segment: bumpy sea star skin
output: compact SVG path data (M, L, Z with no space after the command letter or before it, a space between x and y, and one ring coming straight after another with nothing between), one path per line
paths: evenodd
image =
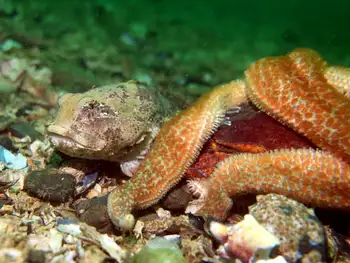
M306 49L299 49L286 56L262 59L254 63L245 73L246 77L247 94L252 101L263 110L307 137L319 147L328 150L329 152L305 150L279 151L255 155L247 154L233 156L227 159L219 165L209 180L197 181L190 182L193 191L201 196L198 200L194 201L188 206L187 211L198 215L213 216L222 221L232 204L231 197L247 193L277 193L288 196L299 201L317 206L350 209L350 174L349 170L350 154L350 124L349 119L350 101L334 87L329 84L324 75L327 65L316 52ZM339 74L340 80L346 80L346 76Z
M240 113L226 114L226 119L230 121L230 125L222 125L204 145L200 155L194 163L188 170L185 175L185 179L208 178L215 169L217 164L233 154L246 153L261 153L278 149L285 149L314 148L310 141L279 122L270 116L259 110L250 103L245 103L240 106Z
M250 99L259 107L269 114L307 137L315 144L321 148L329 151L341 158L350 163L350 123L349 119L350 105L350 100L340 93L335 91L335 87L331 86L324 77L324 72L326 68L326 62L314 51L307 49L298 49L288 55L274 58L265 58L254 63L246 72L247 91ZM339 74L338 83L341 83L341 79L347 79Z
M296 150L272 152L255 155L244 154L231 157L220 164L210 179L199 182L193 182L192 187L204 197L191 203L187 211L200 215L210 215L223 220L232 203L231 196L247 193L279 193L303 202L318 206L344 208L349 209L350 195L349 175L350 149L350 124L349 120L350 104L349 100L325 78L326 63L314 50L295 50L287 56L262 59L253 64L246 73L246 85L242 82L234 82L217 88L202 97L194 104L165 124L157 136L152 148L132 179L111 193L108 200L108 212L113 224L127 231L132 228L135 220L131 213L133 209L145 208L159 201L171 187L178 183L187 169L194 161L204 143L217 127L228 109L247 101L247 96L263 110L307 137L319 147L327 150L328 152L309 150ZM346 76L339 74L340 80L347 80Z
M324 75L327 80L328 83L333 86L337 89L343 94L349 98L350 96L350 69L337 66L330 66L329 68L328 66L324 72Z
M232 201L230 197L246 194L254 194L275 193L284 195L306 204L310 204L321 207L326 207L341 208L350 210L350 168L348 164L329 153L321 151L316 151L312 149L300 149L296 150L283 150L275 151L259 154L241 154L232 156L221 162L213 173L209 180L195 181L190 181L189 186L194 188L194 192L199 194L200 198L190 203L186 210L187 213L191 213L203 216L212 216L219 220L225 220L228 211L232 205Z
M108 212L111 220L118 227L124 230L130 230L133 226L135 222L134 218L131 213L132 209L137 208L146 208L157 202L165 195L168 190L180 181L184 173L197 157L201 148L204 143L214 132L223 120L225 112L234 105L238 105L247 100L245 90L244 82L232 82L215 89L203 96L195 103L173 118L165 124L157 135L150 151L144 160L138 168L134 176L123 185L114 190L109 196L108 201Z

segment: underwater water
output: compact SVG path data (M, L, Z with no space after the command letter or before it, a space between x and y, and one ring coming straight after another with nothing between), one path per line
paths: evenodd
M213 263L228 262L222 257L239 258L243 263L255 261L257 256L264 256L267 262L350 263L350 257L350 99L350 0L317 1L299 0L84 0L0 0L0 262L165 262ZM270 253L275 247L279 251L276 255Z
M51 53L50 60L54 60L55 67L72 70L93 81L96 73L84 72L89 56L93 57L98 53L102 56L107 56L108 51L119 53L107 59L116 61L117 66L112 62L113 72L125 78L137 77L149 80L148 71L157 70L164 70L163 60L168 59L167 64L176 63L169 71L180 71L190 75L199 75L204 72L216 75L217 83L240 77L249 64L257 59L267 56L284 54L298 47L313 48L319 52L330 62L346 66L350 66L350 59L347 53L350 42L350 36L346 33L350 20L350 2L338 0L331 3L324 1L311 1L293 0L284 2L271 0L267 1L204 1L141 0L119 1L98 0L92 1L60 1L52 2L43 0L31 1L2 0L0 8L2 39L18 39L25 46L33 45L57 51ZM73 54L82 65L78 67L52 54L65 53L67 57ZM120 73L120 58L127 64L128 69ZM192 91L196 97L201 91L194 87ZM140 68L138 74L134 72L134 66Z

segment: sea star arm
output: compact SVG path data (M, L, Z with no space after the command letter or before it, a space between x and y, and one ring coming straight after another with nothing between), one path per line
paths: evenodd
M330 66L325 69L324 74L325 77L328 83L332 86L336 88L339 92L343 94L348 98L350 97L350 68L346 68L338 66Z
M349 118L350 106L350 100L328 83L324 76L324 71L327 66L326 62L315 51L308 49L297 49L286 56L265 58L257 61L245 72L247 87L247 92L250 99L261 109L300 133L304 135L320 148L327 150L346 161L350 163L350 122Z
M350 205L342 199L349 200L348 174L350 158L350 123L349 119L350 101L329 83L324 74L328 64L313 50L301 49L282 57L262 59L253 64L246 72L246 85L242 82L232 82L214 89L184 111L177 115L164 125L156 137L152 148L132 179L112 192L108 200L108 213L113 223L118 227L127 230L132 228L135 220L131 210L145 208L159 201L171 187L178 183L189 166L193 163L206 139L213 133L222 121L225 111L246 101L248 96L260 108L307 137L318 146L331 152L319 153L314 151L267 153L258 157L242 155L239 160L232 157L231 162L225 162L219 166L226 169L223 173L217 172L211 181L212 185L205 188L203 182L203 193L208 192L208 201L213 196L216 201L210 207L203 205L206 210L219 218L223 216L232 203L229 196L235 193L229 186L234 187L233 172L229 180L221 180L228 185L220 184L220 175L231 170L243 175L242 188L236 189L238 193L249 192L275 192L288 195L302 201L311 201L315 204L346 207ZM321 192L313 195L308 192L307 198L303 199L302 187L320 186ZM267 172L274 175L270 181L262 176ZM257 185L251 185L248 180L248 173ZM261 173L248 172L261 169ZM321 183L309 182L310 178ZM292 195L294 186L298 191ZM294 172L300 176L297 181ZM317 165L312 161L313 157L317 161ZM345 163L331 154L343 159ZM334 202L328 199L334 197Z
M202 216L212 216L219 220L224 220L232 204L230 197L235 197L249 193L258 194L275 193L284 195L304 203L320 207L327 207L340 208L350 210L350 168L348 164L341 160L326 152L309 149L299 149L297 150L283 150L258 154L246 154L234 155L221 162L215 170L209 179L189 182L190 189L196 194L200 195L199 199L192 201L187 207L186 212Z
M132 214L132 209L140 209L148 207L157 202L166 194L168 190L180 181L184 173L197 157L204 143L214 132L223 120L225 112L233 106L238 105L246 101L245 84L240 81L236 81L217 87L210 92L204 95L195 103L177 115L165 124L157 135L150 151L143 162L140 165L132 178L123 185L114 190L109 196L108 201L108 212L111 220L115 226L124 230L129 230L133 227L135 220Z

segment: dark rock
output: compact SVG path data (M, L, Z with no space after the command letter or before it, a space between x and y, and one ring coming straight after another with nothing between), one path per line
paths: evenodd
M39 139L43 139L43 136L37 131L29 124L25 122L19 121L11 124L8 128L12 135L19 138L22 138L26 136L29 136L33 141Z
M36 105L34 104L28 104L22 107L23 108L18 109L16 113L15 113L17 117L23 117L21 116L27 117L29 114L29 112L33 111Z
M192 200L192 196L190 193L186 184L182 184L170 190L170 191L167 195L162 201L162 207L165 207L164 208L172 211L181 210L185 209L190 201Z
M0 115L0 131L3 131L7 129L7 128L13 120L10 117L6 116Z
M29 249L28 255L26 261L26 262L31 263L45 263L46 261L46 252L41 250L31 249L30 251Z
M24 184L24 190L33 195L44 200L53 202L58 203L66 202L75 195L75 188L76 182L74 176L67 174L60 174L54 169L45 169L31 172L26 178Z
M5 194L1 193L0 196L0 209L5 205L10 205L14 203L13 200L6 196Z
M92 226L96 227L97 230L103 233L113 232L113 225L109 218L107 208L107 199L108 195L104 195L106 196L97 197L90 199L82 201L75 205L76 214L79 219Z
M16 152L17 150L14 146L12 140L6 135L0 135L0 145L7 149L8 150L12 152Z

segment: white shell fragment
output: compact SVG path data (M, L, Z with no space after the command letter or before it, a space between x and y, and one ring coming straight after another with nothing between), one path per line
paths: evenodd
M101 234L93 227L89 226L84 223L76 223L71 220L58 220L58 224L57 229L62 232L66 233L79 238L89 239L93 243L99 246L106 252L114 259L118 262L124 262L127 257L127 252L122 248L110 237L106 234Z
M244 220L236 224L229 226L216 222L211 222L210 227L210 231L219 242L223 244L222 248L218 250L222 256L229 258L239 258L243 263L248 262L255 262L259 260L266 260L270 259L270 254L273 249L277 247L280 243L277 237L276 237L269 232L256 221L254 217L248 214L249 215L245 215Z
M72 235L73 236L77 236L82 234L81 230L79 225L74 223L64 223L62 224L58 224L57 229L61 232ZM62 219L61 221L63 221Z
M284 257L282 256L278 256L272 259L266 259L268 260L262 259L255 262L257 263L288 263Z
M15 155L5 148L4 147L0 145L0 160L5 166L6 167L11 169L18 170L25 168L27 165L27 160L23 155L19 153L16 155Z

